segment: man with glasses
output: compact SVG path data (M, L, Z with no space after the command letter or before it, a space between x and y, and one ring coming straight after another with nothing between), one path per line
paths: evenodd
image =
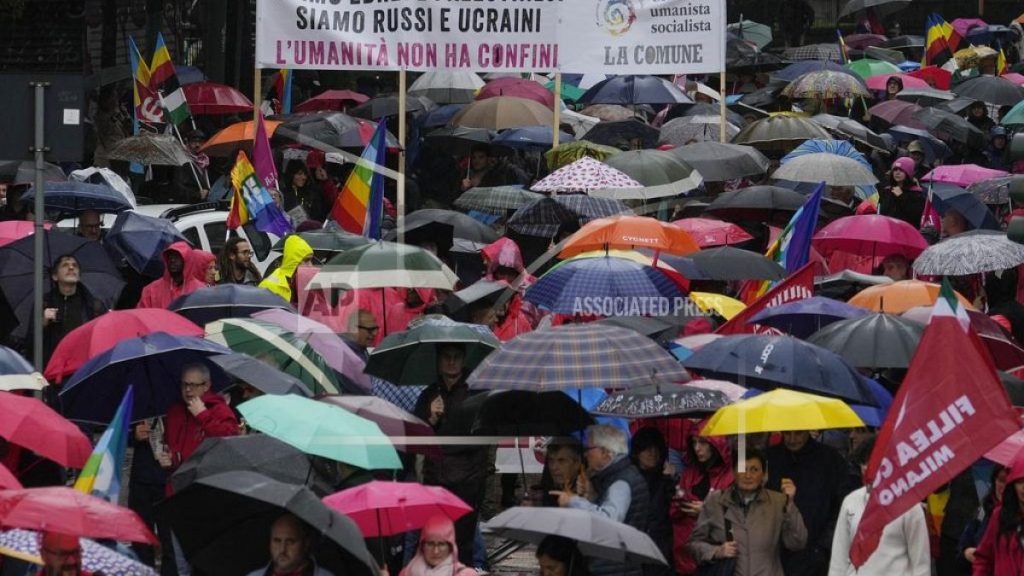
M94 210L87 210L79 214L77 230L77 235L89 240L102 241L103 232L100 214Z
M205 438L239 435L240 429L235 415L222 396L211 391L211 378L209 368L203 363L186 364L182 369L180 384L182 401L173 403L167 411L165 426L165 441L167 451L157 456L160 464L171 472L192 455Z
M221 251L219 266L221 273L220 284L241 284L255 286L261 281L261 276L252 261L253 252L250 244L244 237L234 236L227 241Z
M91 576L93 573L82 570L82 550L78 536L49 532L44 532L41 537L40 556L43 562L42 568L38 571L37 576Z
M371 347L377 336L379 331L379 326L375 317L369 309L361 308L349 315L349 330L343 337L350 348L365 362L368 358L369 353L367 348Z

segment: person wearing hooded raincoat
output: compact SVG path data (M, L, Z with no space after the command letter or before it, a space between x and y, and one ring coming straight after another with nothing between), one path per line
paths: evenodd
M453 521L444 515L434 515L427 522L420 532L420 537L416 554L407 566L400 572L399 576L475 576L479 573L474 569L461 564L458 560L458 551L455 538L455 531Z
M165 308L178 297L192 292L205 286L205 283L201 282L194 276L188 273L188 264L192 250L186 242L180 241L173 243L162 252L162 257L164 264L164 271L162 277L148 284L143 289L137 308ZM173 273L170 258L174 258L170 255L175 253L181 262L180 267L175 263Z
M686 544L696 525L703 503L711 493L727 489L734 481L731 450L725 436L711 436L705 437L692 435L683 456L685 465L670 510L673 528L673 554L676 572L681 575L692 574L697 571L697 563L687 548ZM698 429L703 429L704 421Z
M486 266L485 280L494 281L503 281L512 285L519 280L515 295L509 300L503 313L498 312L498 321L494 327L495 335L503 342L510 340L521 334L532 331L539 319L539 312L523 299L524 290L537 279L526 271L520 249L514 241L505 236L482 248L481 255Z
M281 265L271 273L259 284L260 288L266 289L278 295L288 302L295 305L297 298L297 292L293 285L294 276L299 266L309 261L313 255L313 250L309 244L298 235L290 235L285 240Z
M404 297L399 300L390 304L385 317L385 336L405 330L413 319L425 313L426 308L435 301L435 290L430 288L406 288L397 292Z
M993 510L990 520L982 538L974 554L972 576L1015 576L1024 573L1024 547L1020 542L1021 531L1024 527L1024 454L1019 454L1013 464L1007 477L1001 503Z
M204 287L214 286L217 284L216 278L210 283L208 276L208 271L211 263L216 263L217 257L213 254L204 250L194 249L189 254L188 259L185 264L185 272L186 276L195 278L201 282Z

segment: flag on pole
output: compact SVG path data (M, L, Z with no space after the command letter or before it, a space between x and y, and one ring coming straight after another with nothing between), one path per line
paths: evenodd
M178 81L170 54L163 38L162 33L158 33L156 46L150 67L151 82L150 86L154 91L163 93L163 105L166 111L166 118L176 126L180 124L191 117L184 93Z
M252 222L258 230L282 237L292 231L292 227L263 184L259 179L245 152L240 150L230 175L234 190L226 224L227 228L234 229Z
M836 31L840 48L841 56L843 60L843 64L847 64L850 62L849 57L848 50L841 30L837 29Z
M153 121L147 113L146 103L152 103L152 92L150 88L150 73L148 65L142 57L133 38L129 34L128 38L128 50L133 78L133 135L139 135L140 120L148 122ZM140 163L133 161L130 165L130 172L137 174L143 174L146 168ZM162 121L162 110L157 106L156 121Z
M268 137L266 131L264 118L262 113L258 111L257 116L253 147L253 163L255 171L259 179L267 189L279 189L278 177Z
M863 566L877 548L885 526L919 503L1020 428L1015 411L1000 380L991 356L969 324L969 319L946 280L907 372L878 435L865 475L872 482L868 502L850 549L850 560L855 567Z
M386 157L386 123L381 118L373 135L337 197L331 211L332 218L346 231L378 240L381 236L381 222L383 214L383 200L384 176L374 171L372 165L383 165Z
M998 51L996 73L997 76L1001 76L1007 73L1009 69L1005 53L1000 43L997 39Z
M99 497L111 502L117 502L120 494L121 478L132 414L133 402L133 387L129 386L112 420L94 448L74 486L76 490Z
M291 70L287 69L280 69L275 75L270 87L275 94L278 104L275 109L276 114L290 114L292 110L292 85L293 75Z
M814 293L814 263L807 263L801 268L787 277L718 328L714 333L725 335L748 334L782 333L776 329L756 324L749 323L750 319L762 310L769 308L812 297Z
M926 38L926 43L922 66L936 65L940 67L953 57L955 50L950 44L950 39L955 36L958 42L959 36L943 18L936 13L932 13L927 17L925 26Z
M934 206L933 199L933 186L929 185L925 204L919 225L919 229L923 229L930 227L937 231L941 231L941 218L937 210Z

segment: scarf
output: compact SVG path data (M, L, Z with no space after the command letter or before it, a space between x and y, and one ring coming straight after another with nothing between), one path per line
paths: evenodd
M436 566L431 568L427 564L422 554L418 553L406 568L404 572L405 576L452 576L457 571L453 565L453 555L450 556Z

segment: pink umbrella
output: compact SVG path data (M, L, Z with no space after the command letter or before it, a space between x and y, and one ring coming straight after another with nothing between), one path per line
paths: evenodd
M953 184L965 188L976 182L996 178L1008 176L1008 172L983 167L973 164L962 164L958 165L943 165L935 168L921 178L921 181L944 182Z
M927 129L922 124L913 118L914 114L922 108L916 104L899 100L888 100L872 106L867 111L871 116L879 118L890 124L894 125L898 124L917 129Z
M363 373L365 363L330 327L309 318L280 309L266 310L253 314L252 318L273 323L295 334L307 342L322 356L329 366L344 376L367 393L372 392L372 386L367 375Z
M899 253L911 261L928 247L927 242L915 228L900 220L891 217L878 215L854 215L837 219L823 228L814 235L812 245L826 255L838 251L864 256L869 256L876 260Z
M532 186L531 190L538 192L573 193L586 193L592 190L614 188L643 188L643 185L622 172L585 155L584 157L553 172Z
M731 402L739 401L747 391L747 388L731 382L720 380L701 379L699 380L694 380L684 385L696 387L708 390L719 391L726 395Z
M328 90L301 103L295 108L295 112L310 112L324 110L344 111L348 106L361 104L369 100L368 97L360 93L349 90Z
M1024 75L1013 72L1002 74L1003 78L1012 82L1018 85L1024 85Z
M2 246L21 239L34 233L34 223L29 221L18 220L0 222L0 246ZM44 223L44 229L49 230L53 225L49 223Z
M0 464L0 490L22 489L23 487L15 476L2 464Z
M978 27L987 28L988 25L985 21L978 18L959 18L954 20L953 20L951 24L954 30L959 34L961 38L965 38L971 29Z
M1012 466L1021 450L1024 445L1024 429L1016 432L984 455L985 458L1006 467Z
M734 223L706 218L685 218L671 223L689 233L701 248L712 246L718 246L736 244L752 239L751 235Z
M519 78L505 77L490 81L481 88L477 95L476 100L482 100L498 96L512 96L536 101L552 109L555 103L553 93L537 82Z
M202 115L226 115L247 112L252 110L253 104L246 96L233 87L212 82L200 82L184 85L182 89L190 110L193 114Z
M341 491L324 498L323 502L326 506L351 518L367 538L394 535L422 528L431 517L440 514L446 516L453 521L472 511L471 507L444 488L424 485L417 483L374 481Z
M930 88L929 84L924 80L919 78L902 74L882 74L880 75L872 76L867 79L866 84L868 88L873 90L884 91L887 83L890 78L899 78L903 83L904 88Z
M870 46L878 46L886 41L888 37L877 34L868 34L854 34L844 37L843 40L848 47L858 50L862 50Z

